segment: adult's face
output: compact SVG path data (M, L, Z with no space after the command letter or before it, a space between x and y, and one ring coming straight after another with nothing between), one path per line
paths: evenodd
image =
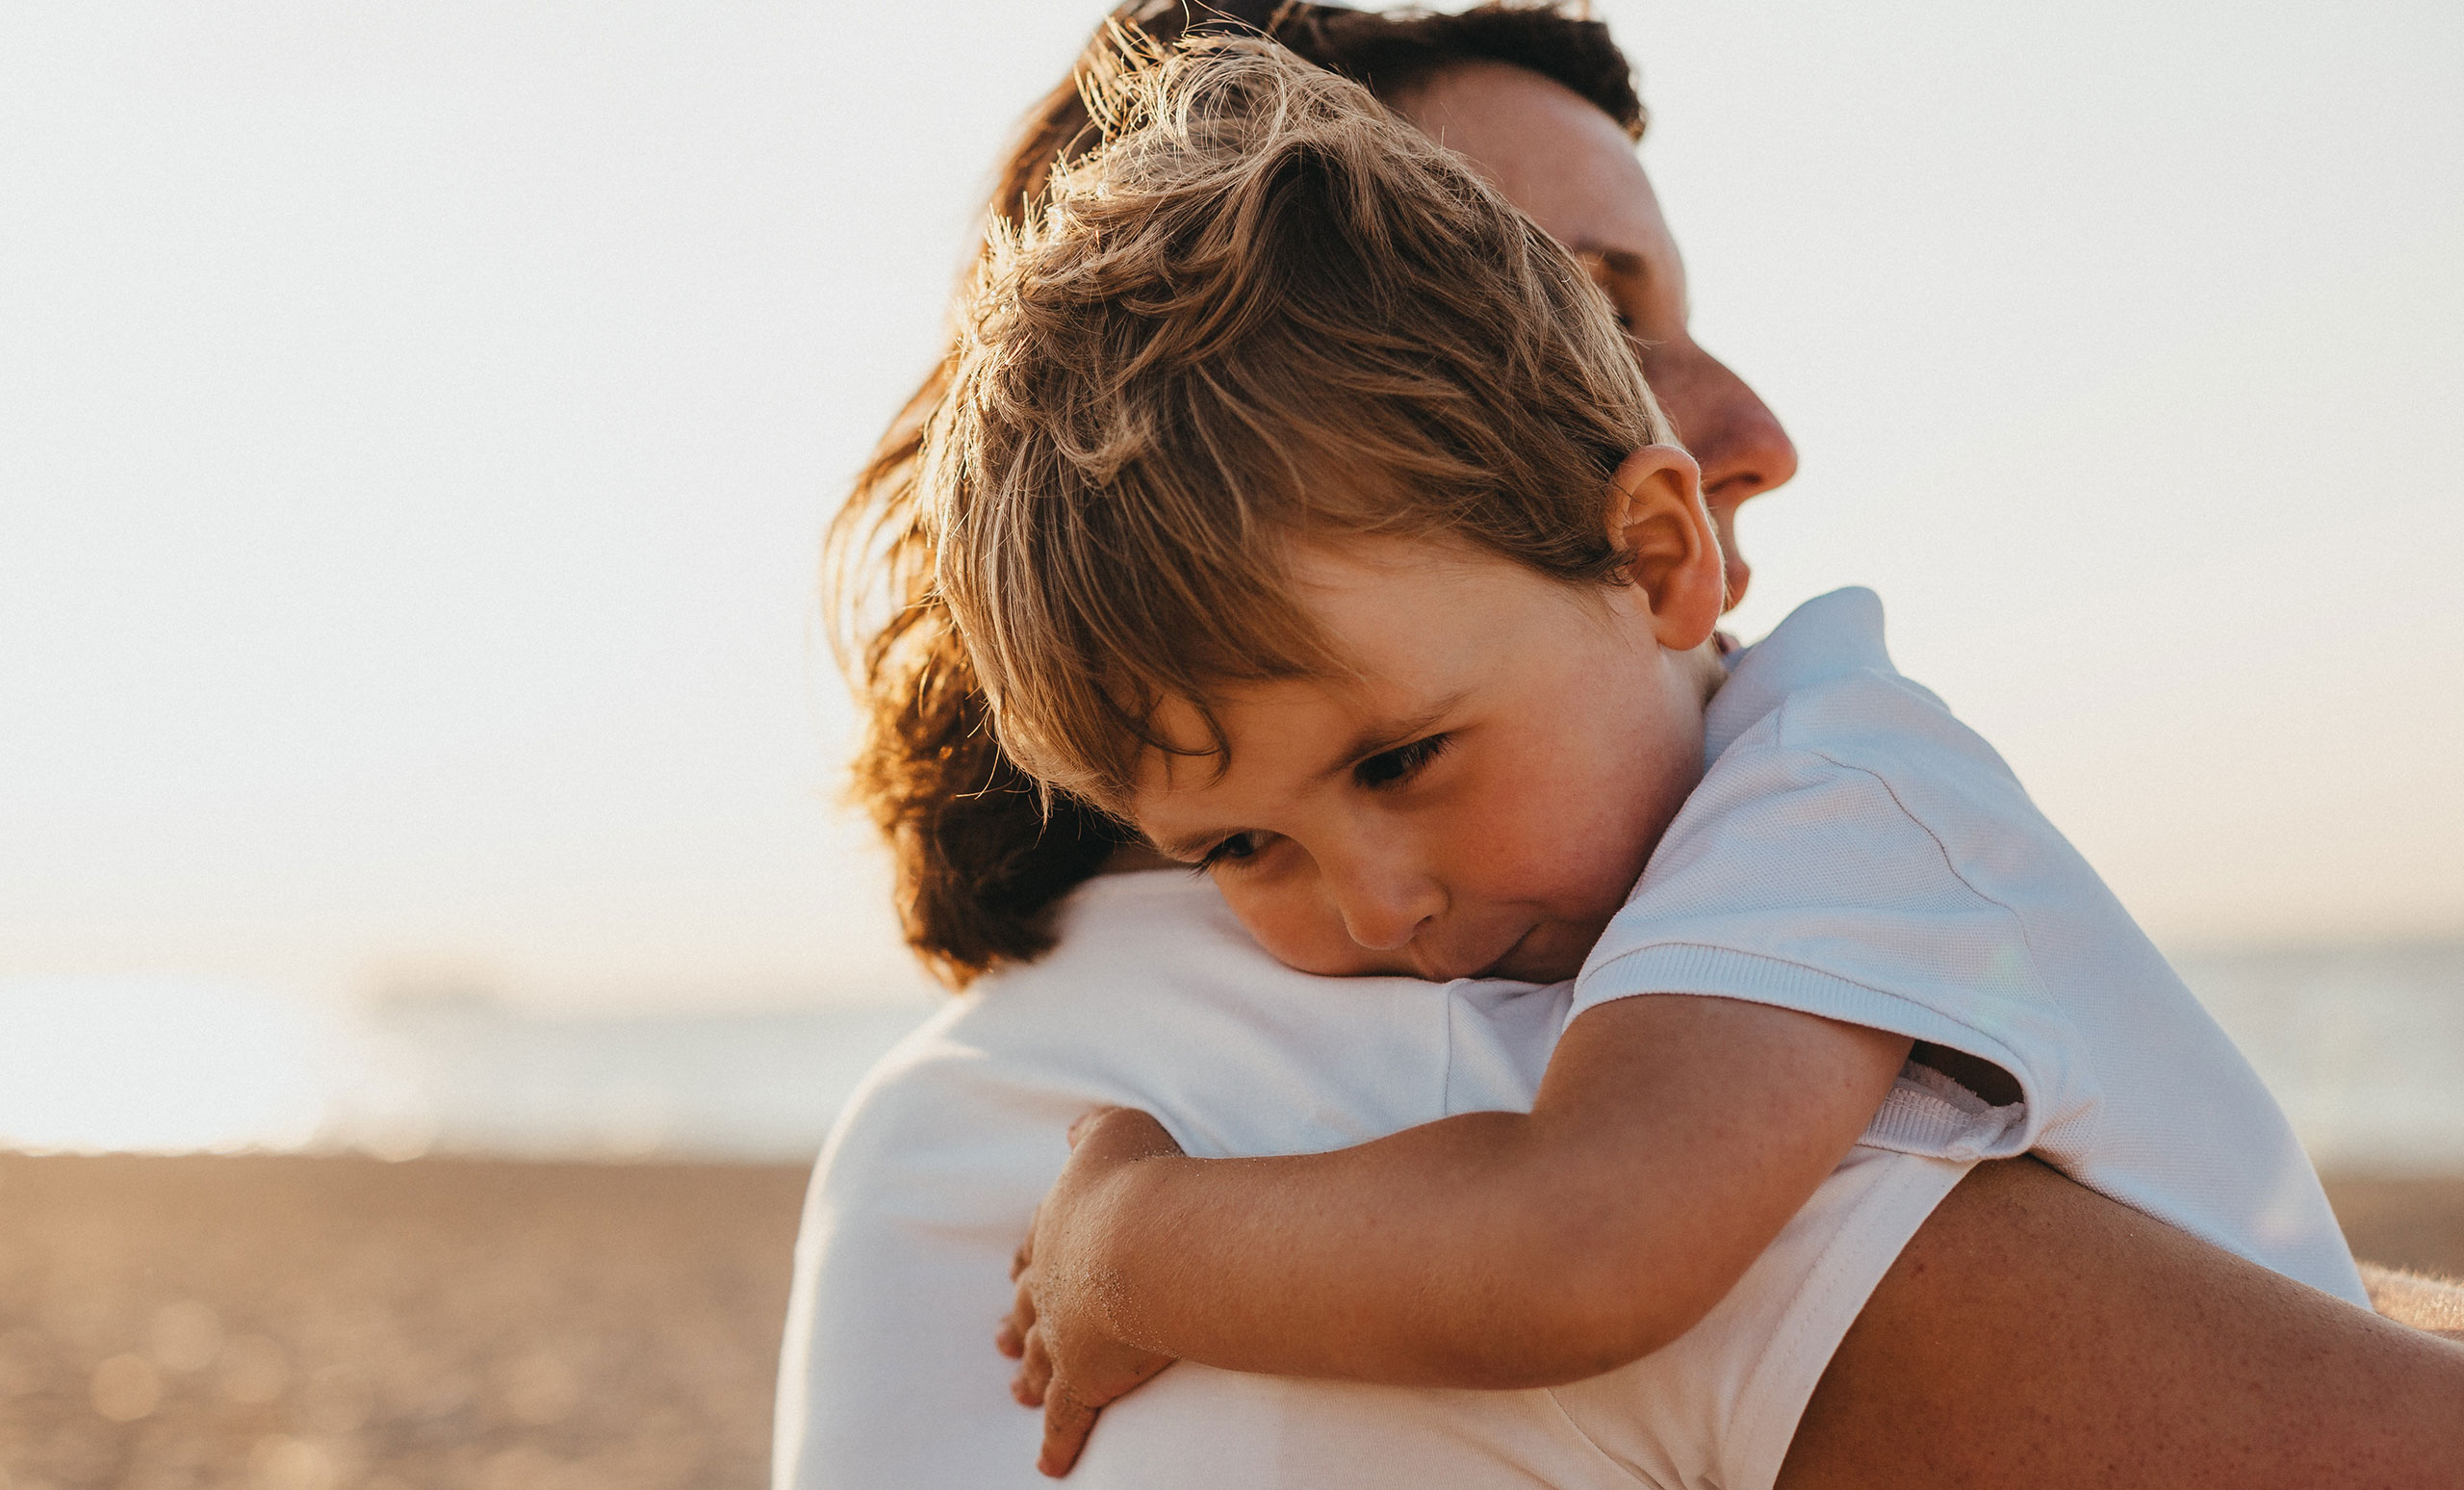
M1738 376L1690 338L1684 268L1646 174L1622 130L1600 109L1553 80L1508 64L1481 62L1450 65L1393 98L1396 106L1423 130L1467 157L1545 230L1578 253L1592 270L1634 338L1645 375L1703 472L1703 489L1726 554L1731 604L1743 596L1751 572L1736 544L1735 514L1745 501L1788 480L1796 471L1797 453L1775 415Z

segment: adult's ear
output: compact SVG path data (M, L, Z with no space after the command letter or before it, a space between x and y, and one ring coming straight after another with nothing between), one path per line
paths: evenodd
M1700 469L1689 453L1675 445L1652 445L1630 453L1611 475L1606 509L1609 540L1630 555L1626 578L1650 609L1657 641L1663 648L1688 652L1711 637L1726 599L1724 562L1710 516L1702 500Z

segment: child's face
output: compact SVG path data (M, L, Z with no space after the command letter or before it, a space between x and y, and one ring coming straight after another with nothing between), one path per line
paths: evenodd
M1707 646L1668 647L1694 634L1690 618L1673 632L1660 585L1567 585L1488 553L1417 539L1361 538L1305 551L1295 568L1305 606L1357 668L1358 679L1293 681L1227 687L1212 703L1230 757L1149 755L1132 807L1139 828L1170 858L1206 864L1235 912L1273 957L1303 971L1331 975L1399 974L1438 980L1481 975L1547 982L1572 977L1639 875L1652 849L1702 773L1702 707L1720 672ZM1207 737L1194 709L1174 702L1155 721L1168 740L1199 749ZM1707 636L1717 608L1717 547L1708 543L1712 596L1699 629Z

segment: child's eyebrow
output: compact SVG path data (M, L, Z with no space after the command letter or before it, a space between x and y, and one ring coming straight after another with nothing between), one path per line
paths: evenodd
M1218 832L1210 831L1202 833L1178 836L1168 840L1156 840L1151 835L1147 835L1148 844L1158 853L1167 858L1186 863L1199 861L1224 835Z
M1471 690L1455 690L1433 703L1431 706L1407 717L1373 720L1363 727L1338 756L1316 775L1321 779L1346 773L1363 759L1404 745L1424 734L1459 706ZM1147 844L1165 857L1185 861L1197 860L1226 835L1224 830L1208 830L1162 839L1144 834Z
M1442 720L1455 710L1469 691L1458 690L1435 701L1431 706L1409 717L1373 721L1362 729L1341 754L1319 774L1322 777L1346 773L1362 760L1409 743L1432 730Z

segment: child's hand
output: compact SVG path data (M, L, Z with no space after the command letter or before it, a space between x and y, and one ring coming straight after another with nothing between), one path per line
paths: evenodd
M1074 1465L1100 1411L1171 1364L1171 1358L1124 1343L1114 1334L1096 1249L1104 1235L1108 1185L1136 1160L1184 1152L1158 1122L1145 1113L1124 1108L1097 1108L1083 1116L1068 1131L1073 1155L1038 1210L1030 1234L1016 1253L1011 1273L1016 1287L1014 1310L995 1335L1001 1352L1021 1361L1012 1391L1021 1404L1044 1408L1044 1435L1038 1468L1047 1476L1064 1476Z

